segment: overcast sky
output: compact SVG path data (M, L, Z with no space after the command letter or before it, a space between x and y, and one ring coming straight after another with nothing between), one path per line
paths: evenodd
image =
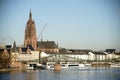
M25 27L27 22L29 18L30 8L32 12L32 17L35 22L36 28L36 30L37 38L40 33L43 27L46 23L48 23L42 34L44 40L54 41L59 44L59 47L69 48L78 49L85 49L100 50L104 50L107 48L112 48L119 49L120 51L120 1L118 0L0 0L0 44L12 44L15 40L17 45L22 45L24 42L24 37Z

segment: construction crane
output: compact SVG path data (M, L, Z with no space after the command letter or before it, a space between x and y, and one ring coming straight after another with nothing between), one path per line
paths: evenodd
M40 34L39 35L37 39L38 40L42 35L42 34L48 23L46 23L43 27Z

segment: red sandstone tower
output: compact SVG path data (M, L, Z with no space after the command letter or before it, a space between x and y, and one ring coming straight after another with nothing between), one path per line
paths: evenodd
M32 19L32 14L30 10L29 19L27 22L26 29L25 30L25 34L24 45L25 47L29 45L31 45L34 49L35 51L37 49L37 45L36 32L35 23Z

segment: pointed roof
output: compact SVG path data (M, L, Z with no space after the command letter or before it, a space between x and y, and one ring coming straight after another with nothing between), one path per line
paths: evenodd
M14 40L13 47L16 47L16 42Z
M15 52L16 48L16 42L14 40L13 47L13 52Z
M34 23L34 21L32 19L32 13L30 8L29 19L27 23L27 24L30 23Z
M31 10L30 8L29 19L32 20L32 15Z

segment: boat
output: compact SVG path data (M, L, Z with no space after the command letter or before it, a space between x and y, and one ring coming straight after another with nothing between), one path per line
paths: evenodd
M85 65L84 63L85 67L91 67L91 64L86 63Z
M35 69L34 68L34 66L27 65L26 68L26 69L31 70Z
M62 63L61 65L61 69L72 68L79 68L79 64L71 63ZM47 69L54 69L54 64L50 63L49 63L46 65Z
M46 69L54 69L54 63L47 63L46 65Z
M61 63L61 69L65 69L74 68L80 68L78 69L83 68L87 68L91 67L91 64L84 64L72 63ZM54 64L50 64L50 63L46 65L47 69L54 69Z
M62 65L61 63L61 68L79 68L81 66L79 64L75 63L63 63Z

